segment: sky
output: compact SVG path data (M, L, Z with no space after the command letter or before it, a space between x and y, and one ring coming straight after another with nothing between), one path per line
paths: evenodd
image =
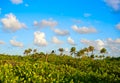
M64 48L66 53L68 53L71 47L76 47L77 51L85 47L87 47L91 45L95 47L96 54L100 52L98 51L103 47L107 49L108 53L108 55L115 56L119 56L120 58L120 0L0 0L0 53L9 54L17 54L22 55L25 49L30 48L35 49L35 48L46 53L50 53L52 49L53 50L58 50L58 48Z

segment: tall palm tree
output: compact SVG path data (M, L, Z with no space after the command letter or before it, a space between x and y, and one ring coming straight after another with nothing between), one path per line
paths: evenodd
M108 56L106 58L108 59L112 57Z
M92 46L89 46L88 49L91 53L92 51L91 55L93 55L93 51L96 49Z
M37 49L34 49L33 51L34 55L37 51Z
M82 56L83 57L85 53L86 52L82 49L77 52L77 56L80 57Z
M102 55L100 55L99 58L102 59Z
M28 50L29 54L33 51L32 50L30 47Z
M89 51L89 49L87 48L82 49L86 52L86 55L88 55Z
M60 53L60 55L63 55L64 49L63 48L59 48L58 50Z
M93 53L90 57L90 58L95 59L93 58L95 57Z
M103 54L102 57L103 59L105 57L104 54L107 53L107 49L106 48L102 48L100 51L101 54Z
M75 58L76 48L75 47L71 47L70 51L71 55L75 54L74 55Z
M52 49L51 54L55 54L55 50L53 50Z
M102 48L100 51L101 54L103 54L107 53L107 49L106 48Z
M29 54L29 52L26 48L26 50L24 50L24 54L27 55Z
M45 61L48 62L48 54L46 52L45 57Z
M95 55L95 58L98 58L98 55Z

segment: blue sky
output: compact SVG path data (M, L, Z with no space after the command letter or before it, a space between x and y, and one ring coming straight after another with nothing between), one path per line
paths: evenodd
M49 52L52 50L56 50L61 47L63 47L66 51L67 52L73 46L75 46L78 50L82 48L87 47L90 45L94 46L97 52L103 47L107 48L108 51L111 56L120 56L120 4L120 0L1 0L0 3L0 53L15 54L23 54L23 51L28 48L37 48L39 52L40 51Z

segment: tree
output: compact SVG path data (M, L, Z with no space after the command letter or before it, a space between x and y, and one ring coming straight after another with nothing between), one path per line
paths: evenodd
M109 59L112 57L108 56L105 58Z
M34 49L33 51L34 55L37 51L37 49Z
M75 54L74 55L75 58L76 48L75 47L71 47L70 51L71 55Z
M106 48L102 48L100 51L101 55L102 54L108 53L107 52Z
M28 50L27 48L24 52L24 54L28 55L29 54L33 51L32 50L30 47Z
M102 55L100 55L99 58L102 59Z
M93 51L95 50L93 46L89 46L88 49L91 53L92 51L91 55L93 55Z
M60 55L63 55L64 49L63 48L59 48L58 50L60 53Z
M102 48L100 51L100 52L102 55L103 53L102 58L106 57L103 55L108 52L107 51L106 48Z
M95 57L93 53L90 57L93 59L95 59L93 58Z
M86 55L88 55L89 51L89 49L87 48L82 49L86 52Z
M32 51L32 49L30 47L28 50L29 55Z
M45 57L45 61L48 62L48 54L46 52Z
M95 58L98 58L98 55L95 55Z
M78 51L77 54L78 57L82 56L83 57L85 53L86 52L82 49Z
M24 49L24 54L27 55L28 55L29 51L26 49L25 51Z
M53 50L52 49L51 54L54 54L55 52L55 50Z

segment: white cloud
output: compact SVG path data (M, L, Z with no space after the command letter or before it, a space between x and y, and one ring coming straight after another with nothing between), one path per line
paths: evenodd
M57 35L66 36L64 35L69 35L69 31L65 30L55 29L53 30Z
M21 42L16 41L16 39L14 38L10 40L10 44L13 46L18 47L23 47L23 43Z
M110 38L106 39L105 41L99 40L101 39L95 40L93 40L81 39L80 42L85 45L90 46L91 45L95 47L95 50L99 50L98 51L102 48L105 47L110 55L119 55L120 53L120 38L118 38L114 40Z
M73 30L81 34L85 34L96 33L98 31L94 28L92 27L88 27L82 26L84 27L78 27L77 25L73 25L72 28Z
M12 0L10 1L14 4L19 4L23 3L23 0Z
M120 53L120 38L118 38L114 40L110 38L108 38L106 42L106 47L109 48L110 52L114 54L115 55L119 55Z
M120 38L118 38L114 40L110 38L108 38L107 41L108 44L120 44Z
M94 41L85 39L81 39L80 42L85 45L90 46L94 46L96 50L99 50L105 46L105 45L104 41L103 41L99 39L98 39Z
M84 13L84 17L90 17L92 15L89 13Z
M38 24L38 21L35 21L33 22L34 26L38 26L39 22Z
M120 0L104 0L106 3L108 5L112 8L117 11L120 9Z
M0 39L0 44L5 44L5 42L1 40Z
M23 23L19 22L19 21L16 17L16 16L11 13L10 14L6 14L4 19L3 17L1 20L1 22L5 30L12 32L14 32L20 29L25 28L26 28L26 25Z
M76 45L74 40L70 37L69 38L68 36L67 41L70 45Z
M45 38L45 33L37 31L35 32L34 33L34 44L38 46L46 46L48 44Z
M33 26L37 26L41 28L46 27L55 27L58 23L55 21L51 19L47 20L44 19L40 22L36 21L35 20L33 24L35 25Z
M75 23L79 23L77 24L82 23L82 21L77 19L73 19L71 20Z
M116 28L120 30L120 24L119 22L116 26Z
M52 42L56 44L63 44L63 42L56 37L55 36L52 38Z

